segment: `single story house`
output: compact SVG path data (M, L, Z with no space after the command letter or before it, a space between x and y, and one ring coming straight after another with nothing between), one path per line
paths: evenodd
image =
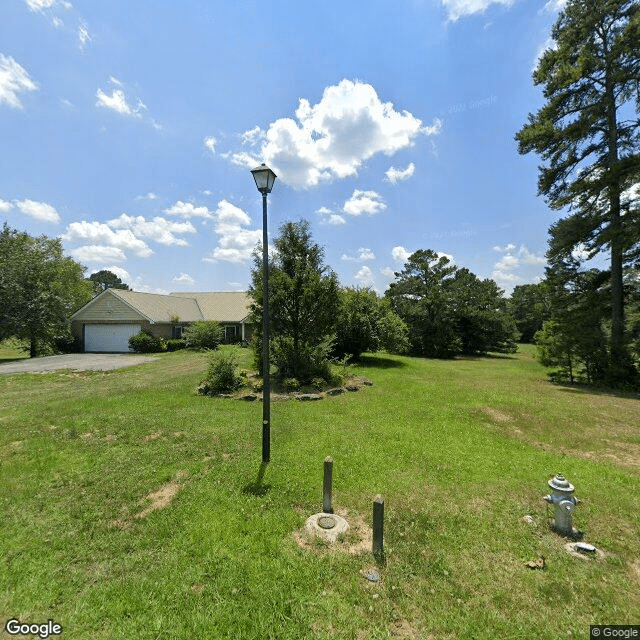
M225 341L248 340L251 335L251 327L247 323L250 312L251 297L245 292L179 292L163 295L109 288L98 295L71 316L72 332L82 341L84 352L130 352L128 342L130 337L144 330L150 331L154 336L168 339L181 337L183 330L193 321L216 320L224 327Z

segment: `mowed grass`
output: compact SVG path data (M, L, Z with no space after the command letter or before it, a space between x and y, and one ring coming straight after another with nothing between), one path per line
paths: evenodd
M336 638L530 639L587 638L590 623L640 623L640 399L550 384L527 346L514 356L438 361L381 355L367 356L352 372L370 377L374 386L317 402L273 402L271 464L261 473L261 403L199 397L195 390L207 367L206 355L183 352L165 354L154 363L113 372L0 376L2 550L0 612L3 622L14 617L27 622L55 621L63 625L63 639ZM385 498L385 562L377 567L382 580L368 583L360 572L377 566L370 552L351 554L315 543L301 549L294 534L322 507L322 466L327 454L334 459L334 508L352 522L370 522L373 498L380 492ZM552 511L541 498L549 491L547 479L563 472L581 497L573 522L606 556L600 561L575 558L563 550L567 541L549 529ZM531 570L524 564L545 556L545 570ZM531 515L538 526L525 523L524 515Z

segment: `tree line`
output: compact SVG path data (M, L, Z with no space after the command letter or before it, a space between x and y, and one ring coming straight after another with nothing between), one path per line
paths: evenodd
M517 331L502 291L492 280L481 280L467 269L458 267L431 250L420 250L411 255L384 295L380 297L370 288L341 288L336 274L324 261L324 249L313 241L308 221L283 223L274 242L275 250L269 261L270 359L281 379L295 378L304 383L316 378L328 378L330 358L358 358L365 352L384 350L395 353L444 358L493 352L511 353L516 350ZM256 250L250 292L253 299L252 320L255 330L253 344L257 369L262 365L263 264L261 250Z

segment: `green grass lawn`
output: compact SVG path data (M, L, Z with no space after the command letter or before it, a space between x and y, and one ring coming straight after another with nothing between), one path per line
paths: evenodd
M15 339L11 338L0 342L0 363L15 360L24 359L29 357L29 348L28 346Z
M640 624L640 399L551 384L527 346L514 356L437 361L379 355L366 357L353 371L372 379L374 386L317 402L273 402L271 462L260 480L261 403L198 396L195 390L207 367L207 356L182 351L163 355L156 362L121 371L0 376L2 564L0 569L2 626L10 618L39 623L52 619L63 625L62 639L266 639L332 638L364 640L382 638L477 639L588 638L590 624ZM319 544L299 546L296 533L322 506L322 466L327 454L334 458L334 507L354 525L370 523L373 497L380 492L385 498L385 563L379 566L380 583L366 582L361 572L377 566L371 553L345 553L359 538L353 532L335 549ZM551 511L541 497L549 492L547 479L564 472L581 499L573 523L606 554L604 560L584 560L565 553L565 540L548 529ZM524 564L545 556L545 570L530 570ZM531 515L538 526L525 523L523 516Z

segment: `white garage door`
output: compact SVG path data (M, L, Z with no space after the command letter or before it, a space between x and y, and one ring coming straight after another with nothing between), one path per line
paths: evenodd
M105 324L95 325L87 324L85 327L85 352L125 352L130 351L128 343L130 337L139 333L141 329L140 325L120 324Z

